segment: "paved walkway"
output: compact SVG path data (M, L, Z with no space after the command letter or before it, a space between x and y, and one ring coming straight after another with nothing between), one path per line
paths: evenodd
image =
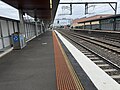
M0 90L56 90L56 77L55 68L54 57L53 42L52 37L52 33L53 32L49 31L44 34L28 43L27 47L25 49L21 50L19 50L13 51L1 58L0 59Z

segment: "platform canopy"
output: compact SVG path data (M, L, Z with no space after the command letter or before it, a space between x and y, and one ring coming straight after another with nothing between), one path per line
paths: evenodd
M4 2L18 9L22 9L24 12L33 17L36 17L40 19L44 19L53 20L55 16L58 5L58 4L60 0L1 0Z

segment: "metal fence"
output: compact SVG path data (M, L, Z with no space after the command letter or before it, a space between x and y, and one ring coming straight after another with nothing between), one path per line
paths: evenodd
M19 32L20 26L20 22L17 20L10 19L6 18L0 17L0 51L6 48L11 47L11 41L10 36L15 32ZM34 23L26 23L24 24L25 26L25 32L26 40L28 40L32 38L36 35L36 27ZM41 25L36 26L38 27L38 33L40 36L41 31L42 33L41 29Z

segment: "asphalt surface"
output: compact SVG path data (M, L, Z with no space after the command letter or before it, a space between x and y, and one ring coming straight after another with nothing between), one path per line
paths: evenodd
M56 79L55 68L54 57L53 42L52 37L52 33L53 32L49 31L44 34L43 34L37 38L36 38L27 44L27 45L28 46L21 50L17 50L13 51L1 58L0 59L0 90L56 90Z

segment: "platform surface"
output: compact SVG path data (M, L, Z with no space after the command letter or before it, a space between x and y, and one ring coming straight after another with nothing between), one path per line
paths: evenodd
M55 70L54 55L53 44L52 33L53 32L49 31L28 43L27 48L26 46L23 50L19 50L13 51L6 55L1 58L0 59L0 90L56 90L56 77Z
M47 31L47 32L43 34L29 42L25 48L21 50L15 50L0 58L0 90L66 90L93 90L119 90L120 86L104 72L100 69L83 54L69 42L61 35L56 31L55 31L52 36L52 31ZM72 60L72 56L74 58L80 68L76 67L76 64L71 64L70 61ZM65 49L66 48L70 53L69 55L67 54ZM78 73L73 70L75 70L75 66L79 72ZM73 89L66 89L66 87L69 88L71 87ZM81 72L83 70L85 73ZM65 48L61 48L64 47L66 47ZM79 75L78 77L76 76ZM61 88L63 89L58 89Z

